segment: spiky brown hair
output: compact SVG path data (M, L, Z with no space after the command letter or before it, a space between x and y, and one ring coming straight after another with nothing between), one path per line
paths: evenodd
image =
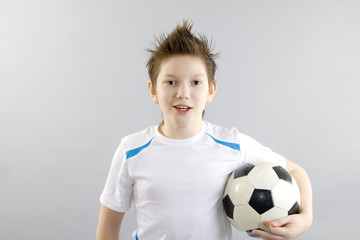
M146 49L150 56L146 64L146 65L150 79L155 91L156 87L156 82L160 69L162 61L165 59L175 55L193 55L201 58L205 64L209 82L210 83L215 81L215 74L217 67L214 60L219 54L213 52L212 42L208 40L206 36L192 33L192 28L193 24L187 20L183 20L183 25L178 24L174 30L169 34L160 34L159 37L155 37L154 45L154 49Z

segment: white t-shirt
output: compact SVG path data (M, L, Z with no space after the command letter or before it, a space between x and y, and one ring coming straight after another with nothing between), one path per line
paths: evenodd
M133 234L133 239L140 240L183 240L187 239L226 240L232 239L230 224L225 216L222 203L222 194L227 180L232 171L246 162L270 161L285 167L286 161L284 157L275 153L248 136L240 133L235 128L229 129L214 125L204 121L202 131L195 136L187 139L177 140L166 138L158 132L158 126L150 127L142 131L123 138L114 156L108 177L100 200L103 205L117 212L124 212L128 210L133 202L136 212L136 218L138 227Z

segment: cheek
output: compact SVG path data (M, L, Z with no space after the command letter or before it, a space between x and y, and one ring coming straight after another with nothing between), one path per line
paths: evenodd
M197 102L204 107L205 107L205 106L208 101L208 95L206 94L201 94L203 95L199 95L196 99Z
M173 101L171 95L168 93L165 94L164 92L159 92L158 97L158 102L160 106L163 110L168 107L168 106L172 104Z
M159 101L163 101L161 102L168 101L170 99L170 95L169 92L163 91L159 91L158 93L158 97Z

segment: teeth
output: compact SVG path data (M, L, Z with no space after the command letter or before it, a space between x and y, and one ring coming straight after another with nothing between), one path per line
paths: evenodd
M188 109L190 107L184 106L176 106L177 109Z

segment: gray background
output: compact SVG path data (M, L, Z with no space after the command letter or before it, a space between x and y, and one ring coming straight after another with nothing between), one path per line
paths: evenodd
M360 53L360 1L257 1L190 1L184 0L168 1L76 0L34 1L0 0L0 239L45 239L94 239L98 216L100 194L104 185L114 151L123 136L160 122L160 108L152 102L147 91L146 54L144 49L150 47L154 35L169 31L185 17L194 21L194 30L212 37L221 56L218 60L219 69L216 77L219 89L213 103L207 107L207 120L228 127L235 127L305 168L312 180L314 195L314 222L312 227L301 239L354 239L359 212L358 174L360 121L359 107ZM131 233L136 227L133 208L125 217L121 233L122 239L129 239ZM248 239L244 234L234 231L234 239Z

